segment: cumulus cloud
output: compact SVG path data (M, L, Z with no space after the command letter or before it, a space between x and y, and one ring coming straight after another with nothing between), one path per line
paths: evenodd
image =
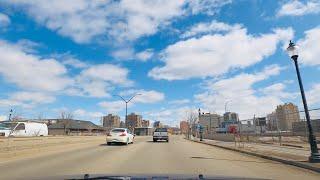
M7 26L11 23L10 19L6 14L0 13L0 28L3 28Z
M232 2L232 0L188 0L189 4L188 4L190 11L191 9L192 14L196 14L203 13L209 15L213 15L218 12L221 7Z
M195 25L194 25L187 31L180 36L182 38L187 38L206 34L210 34L216 32L228 32L234 30L241 29L242 27L243 26L239 24L231 25L221 22L219 22L215 20L212 21L208 23L199 23Z
M151 58L154 54L153 49L146 49L146 50L136 53L136 55L137 59L142 61L146 61Z
M137 95L132 101L134 103L154 103L159 102L165 99L165 97L164 93L153 90L150 90L138 89L136 90L129 90L120 92L120 95L125 96L132 96L136 94L140 94L141 95Z
M136 94L140 94L141 95L137 95L128 103L128 107L130 107L137 103L142 103L146 104L159 102L163 100L164 100L165 96L163 93L157 91L151 90L146 90L140 89L138 90L129 90L120 92L119 95L125 98L126 102L127 101ZM116 113L121 111L124 110L125 106L125 104L123 100L118 100L114 101L103 101L98 103L99 106L105 109L106 109L107 112L112 113Z
M244 68L252 65L275 53L278 44L284 41L286 42L293 37L293 31L291 28L281 29L274 29L272 33L265 34L261 34L257 36L248 34L246 28L235 29L225 34L218 34L206 35L199 38L193 38L180 41L167 47L163 52L163 56L162 61L166 64L153 68L148 75L155 79L178 80L194 78L202 78L215 76L223 74L234 68Z
M120 100L116 101L103 101L98 103L99 106L105 109L106 112L111 113L116 113L121 111L124 110L125 106L124 102ZM130 103L129 102L128 107L131 107L132 105L132 103Z
M304 3L298 0L292 0L282 5L278 12L277 11L277 16L300 16L308 14L315 14L320 12L320 2L316 0L314 0L308 1Z
M8 120L7 116L3 115L0 115L0 121L3 121Z
M134 40L144 36L155 34L160 28L169 24L176 18L191 14L197 14L201 13L212 14L224 5L231 2L223 0L199 0L195 1L187 0L134 0L136 1L126 0L115 1L107 0L101 1L71 0L68 1L56 0L50 2L39 0L5 0L4 3L17 7L23 10L38 23L58 33L63 36L69 37L78 43L87 43L98 37L110 37L120 42L124 42L127 40Z
M14 105L19 106L24 106L27 104L36 105L34 104L48 103L53 102L52 96L61 95L97 97L109 97L109 91L113 90L116 86L128 87L132 85L132 81L128 79L128 69L116 65L108 64L103 64L91 65L69 56L60 57L53 55L53 58L43 58L36 54L38 50L34 49L40 45L36 43L28 40L21 40L16 43L11 43L6 41L0 40L0 75L4 81L16 85L20 90L27 91L28 94L24 93L14 94L9 98L0 100L2 105L10 106ZM80 72L72 71L73 75L66 66L80 69Z
M114 85L119 85L125 87L132 86L133 82L127 78L129 71L125 68L118 66L110 64L101 64L97 65L93 65L86 68L81 71L80 74L75 77L75 82L73 86L66 91L70 95L86 96L95 97L110 97L109 91L113 89Z
M0 75L4 76L5 81L16 84L18 86L23 89L39 91L56 91L64 89L68 84L72 83L72 79L67 76L67 69L60 63L54 59L45 59L30 53L25 47L22 47L18 44L13 44L6 41L0 40Z
M187 118L187 112L194 110L196 111L197 108L195 107L184 106L177 108L171 108L173 107L167 108L162 108L149 111L143 113L146 118L151 120L154 121L159 121L162 123L173 127L179 125L179 122L182 120L186 120Z
M305 37L301 39L297 42L298 46L300 46L300 53L301 63L307 65L320 65L319 56L320 58L320 48L318 40L320 39L320 27L318 27L305 31Z
M55 97L49 94L48 94L41 92L29 92L25 91L23 92L18 92L11 94L9 98L7 99L0 99L0 106L5 107L20 106L28 108L31 108L37 105L51 103L55 101Z
M136 60L145 62L146 61L151 58L154 54L153 49L148 49L138 52L137 52L132 48L130 48L126 47L128 48L123 48L116 50L115 51L111 53L113 57L117 59L118 60Z
M94 119L101 118L104 114L100 112L93 112L82 109L77 109L75 110L74 110L72 114L77 118L80 119Z
M204 92L199 94L195 94L195 99L202 104L204 108L212 110L221 114L225 113L224 112L224 106L226 101L232 100L228 105L228 110L239 113L241 119L252 118L254 114L257 116L264 116L268 113L272 112L278 104L281 104L283 99L293 98L295 95L285 91L285 84L279 83L272 84L264 88L261 88L257 90L253 87L255 84L263 81L269 78L269 77L278 75L283 68L282 68L277 65L272 65L266 67L263 71L256 73L249 74L247 73L242 73L230 78L223 79L216 81L212 80L208 80L203 86ZM259 91L262 92L262 94L259 94Z
M173 100L169 102L169 104L178 105L186 104L190 102L190 100L188 99L180 99L178 100Z
M306 97L308 100L308 104L311 105L315 105L320 103L320 83L316 84L315 84L309 89L311 90L306 91Z

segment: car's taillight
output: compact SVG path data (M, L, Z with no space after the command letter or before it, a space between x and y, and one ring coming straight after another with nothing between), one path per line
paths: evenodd
M121 136L126 136L126 133L122 133L122 134L119 135Z
M111 136L110 132L109 134L108 132L107 136Z

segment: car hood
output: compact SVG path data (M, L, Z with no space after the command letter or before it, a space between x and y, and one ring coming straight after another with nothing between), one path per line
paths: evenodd
M137 179L142 180L140 179L149 180L147 179L154 180L161 179L161 180L182 179L208 179L227 180L225 179L232 180L264 180L266 179L258 178L243 177L233 176L208 176L200 174L196 175L182 175L178 174L170 175L159 174L151 175L120 175L100 174L84 174L80 175L73 175L45 177L37 177L32 179L44 179L42 178L49 179L61 179L80 180L89 179L93 179L120 180L135 180Z

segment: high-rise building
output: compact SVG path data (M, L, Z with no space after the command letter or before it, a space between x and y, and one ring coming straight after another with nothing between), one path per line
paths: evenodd
M297 106L292 103L286 103L283 105L278 105L276 109L276 117L279 122L279 129L283 131L291 131L293 122L298 122L300 119L299 111Z
M127 128L128 128L133 131L134 128L137 127L142 127L142 116L140 115L134 114L136 113L132 113L128 115L127 114L127 118L125 123Z
M148 120L142 120L142 127L149 127L150 125L150 121Z
M268 114L266 118L267 118L267 126L268 130L273 131L279 130L278 129L278 123L276 115L276 112L275 111L273 112L269 114Z
M187 134L188 133L189 123L186 121L180 121L180 129L182 134Z
M223 116L224 120L225 121L239 121L239 117L237 113L233 112L228 112L224 113L224 118Z
M217 128L220 126L221 122L223 122L224 119L220 115L213 113L204 113L200 115L199 120L199 124L203 127L205 132L212 132Z
M110 114L106 115L108 116L103 116L103 126L109 128L115 128L120 127L120 117L116 115Z

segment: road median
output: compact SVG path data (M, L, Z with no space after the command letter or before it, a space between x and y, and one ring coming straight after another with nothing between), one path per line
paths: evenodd
M281 153L278 149L277 151L272 151L272 147L271 150L261 150L260 145L253 144L245 145L241 146L241 145L237 146L237 144L233 142L224 142L212 140L208 140L206 139L203 141L199 141L199 139L187 139L193 142L204 144L221 148L246 154L266 159L271 160L298 167L314 171L320 173L320 163L310 163L307 161L308 157L304 155L306 154L293 156L294 151L297 151L297 155L299 152L293 148L287 148L290 153L292 154L286 153L286 147L282 147L284 148L282 152Z

